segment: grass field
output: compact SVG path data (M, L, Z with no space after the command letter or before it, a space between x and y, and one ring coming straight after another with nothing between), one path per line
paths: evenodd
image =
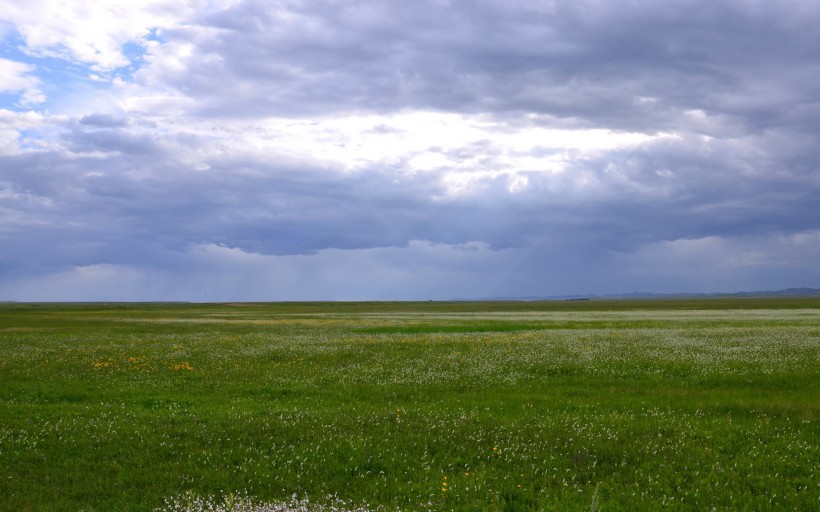
M178 508L193 496L217 502L230 493L243 493L257 503L285 503L294 496L319 504L340 500L352 507L394 510L820 510L820 299L709 300L460 303L221 304L0 304L0 511L128 511Z

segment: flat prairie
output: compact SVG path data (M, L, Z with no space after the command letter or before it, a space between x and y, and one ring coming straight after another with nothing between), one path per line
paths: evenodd
M620 301L158 304L0 304L0 510L27 511L253 510L641 510L820 510L820 299L726 299Z

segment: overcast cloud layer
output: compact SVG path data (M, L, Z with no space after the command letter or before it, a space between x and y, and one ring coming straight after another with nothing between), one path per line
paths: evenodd
M149 0L130 4L117 1L0 0L0 300L263 300L432 299L632 292L699 292L820 287L820 5L814 1L447 1Z

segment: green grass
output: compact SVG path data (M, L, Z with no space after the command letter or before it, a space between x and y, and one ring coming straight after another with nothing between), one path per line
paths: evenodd
M280 502L296 494L320 503L334 496L353 504L404 510L810 510L820 508L820 427L820 299L703 299L699 300L539 302L211 304L0 304L0 511L153 510L189 490L206 497L241 491L261 502Z

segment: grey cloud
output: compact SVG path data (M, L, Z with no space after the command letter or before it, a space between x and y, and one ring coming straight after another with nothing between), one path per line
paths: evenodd
M820 192L817 176L781 167L777 159L763 166L747 145L734 148L728 143L693 138L658 142L585 160L560 175L529 173L527 189L510 193L505 178L487 179L469 194L447 196L436 172L397 176L394 169L371 169L344 175L324 168L299 167L239 154L211 160L209 171L198 171L160 151L137 159L126 153L67 159L58 154L33 154L0 158L0 178L10 189L29 196L7 206L31 222L19 225L14 237L41 241L48 237L77 247L67 252L86 253L90 261L101 256L106 263L133 263L152 258L155 251L182 251L197 244L221 244L252 253L277 255L314 253L326 249L362 249L392 246L404 247L414 239L444 244L483 242L493 249L555 244L593 253L611 250L628 252L648 242L708 237L762 236L806 231L820 227L820 212L814 207ZM64 258L63 249L41 258ZM750 144L776 144L772 141L752 140Z
M498 2L316 2L287 4L288 17L278 17L276 8L262 2L245 2L200 21L201 25L220 29L201 35L191 28L167 35L192 41L197 48L185 74L165 76L170 83L199 100L203 115L253 116L262 113L278 115L308 115L318 112L362 110L383 112L406 108L426 108L452 111L508 113L535 112L582 121L589 125L649 132L682 128L688 110L699 109L711 116L727 116L760 128L795 113L800 105L813 103L819 89L808 68L816 67L820 38L811 21L820 18L820 10L813 3L759 4L725 1L693 2L575 2L506 4Z
M94 151L111 151L133 155L150 154L156 153L159 149L156 143L149 135L135 135L124 132L112 130L82 131L77 130L65 136L65 140L73 151L82 153Z
M83 116L79 119L79 124L104 128L120 128L127 125L127 121L126 116L107 113L96 113Z
M100 257L107 263L127 263L149 258L155 248L180 250L197 244L220 243L250 251L272 254L307 253L330 247L349 248L407 244L408 231L421 237L432 220L424 218L424 204L433 184L420 182L391 185L393 179L379 174L360 175L345 179L321 169L277 167L258 161L252 162L257 172L250 176L241 169L250 163L239 161L213 162L212 171L198 172L179 161L164 161L167 155L154 155L153 161L135 160L129 155L65 159L59 154L39 154L0 158L0 179L14 191L40 200L6 201L9 210L30 221L16 227L7 223L7 239L31 240L32 252L50 236L54 245L74 245L77 252L86 246L88 262ZM67 258L63 249L31 259L18 257L24 266L34 261Z
M78 121L68 123L67 129L62 134L62 139L71 150L78 153L87 153L96 151L121 153L133 156L148 155L155 157L163 152L162 146L155 136L142 130L128 128L128 122L126 118L104 114L93 114L81 117Z

